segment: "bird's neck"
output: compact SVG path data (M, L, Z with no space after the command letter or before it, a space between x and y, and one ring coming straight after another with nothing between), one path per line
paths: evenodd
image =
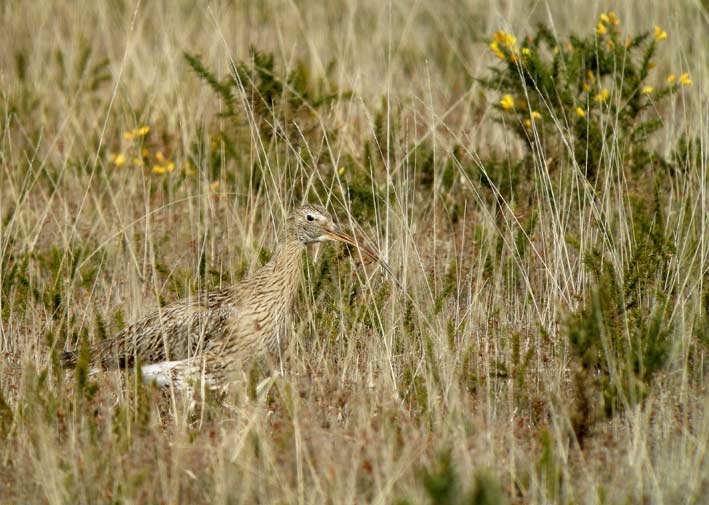
M283 297L285 302L290 302L297 291L300 283L301 267L301 258L305 245L300 241L289 236L286 240L279 244L270 263L270 274L275 284L283 290Z
M269 263L273 265L275 269L278 269L282 271L288 270L289 267L295 264L299 266L300 258L305 246L302 242L289 235L286 239L277 246L273 256Z

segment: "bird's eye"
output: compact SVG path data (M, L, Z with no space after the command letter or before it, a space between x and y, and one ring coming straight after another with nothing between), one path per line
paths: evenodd
M306 219L311 222L314 221L315 218L311 214L307 214Z

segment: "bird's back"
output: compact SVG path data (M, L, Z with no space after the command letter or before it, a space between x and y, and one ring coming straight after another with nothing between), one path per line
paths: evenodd
M278 343L278 333L288 307L297 288L299 274L299 250L284 248L278 252L270 262L236 285L177 301L159 309L122 330L113 337L98 344L90 350L91 362L106 368L123 368L133 366L137 361L146 364L186 359L211 350L217 355L229 355L235 359L274 351ZM62 359L66 367L75 366L78 356L76 352L65 352Z
M130 367L137 361L145 363L184 359L200 353L223 334L227 321L236 317L238 298L238 285L180 300L158 309L136 322L126 327L114 336L94 346L90 351L91 361L106 368L118 368ZM76 352L66 352L63 356L65 366L74 366L78 357Z

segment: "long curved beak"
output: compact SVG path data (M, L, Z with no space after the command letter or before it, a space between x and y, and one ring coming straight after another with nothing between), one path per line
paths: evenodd
M380 258L378 254L361 243L359 243L352 237L338 230L326 230L323 235L327 238L353 246L362 253L362 255L368 259L375 261L398 283L389 265L384 260Z

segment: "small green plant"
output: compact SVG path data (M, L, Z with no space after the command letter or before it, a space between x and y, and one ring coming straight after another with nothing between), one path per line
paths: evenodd
M300 132L306 133L311 129L318 127L317 110L344 96L336 89L332 90L322 81L316 82L303 62L297 62L290 71L279 71L276 66L273 53L259 51L252 47L250 51L250 59L232 64L230 76L221 79L203 63L198 55L184 53L185 60L195 73L222 99L225 109L221 116L235 119L235 124L247 124L251 121L255 121L262 139L273 139L283 135L290 138L300 134L293 126L294 121L299 123Z
M438 457L430 469L423 469L421 473L422 484L431 504L438 505L461 505L465 504L476 505L498 505L507 503L507 499L503 493L498 482L485 472L476 472L473 482L466 486L456 471L450 450L446 450L440 453ZM398 503L409 503L405 499Z
M671 346L669 321L663 305L659 304L651 311L626 308L623 288L614 281L612 273L607 273L592 291L585 303L568 321L568 336L576 366L574 379L575 387L575 408L571 415L572 426L580 443L589 435L592 425L603 417L610 417L627 408L644 400L650 390L653 378L666 364Z

